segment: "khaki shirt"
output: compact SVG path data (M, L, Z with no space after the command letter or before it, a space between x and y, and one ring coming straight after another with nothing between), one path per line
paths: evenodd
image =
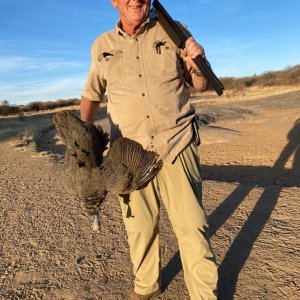
M139 142L145 149L156 151L165 162L172 162L181 151L185 148L192 138L192 129L191 122L196 110L191 106L189 92L185 78L190 78L190 73L180 56L180 51L170 39L161 26L156 20L147 20L134 36L130 36L117 25L116 29L105 33L98 37L92 45L91 56L91 65L88 79L83 91L83 96L93 101L101 101L103 96L107 91L108 101L107 112L112 127L111 134L112 143L117 136L121 135Z

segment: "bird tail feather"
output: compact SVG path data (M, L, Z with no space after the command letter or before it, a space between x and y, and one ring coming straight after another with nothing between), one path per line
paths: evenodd
M113 145L109 154L110 159L118 163L126 165L132 175L132 179L128 183L123 189L123 193L128 193L134 190L141 188L154 178L162 167L162 161L158 159L157 153L143 149L142 145L130 139L126 138L119 138Z

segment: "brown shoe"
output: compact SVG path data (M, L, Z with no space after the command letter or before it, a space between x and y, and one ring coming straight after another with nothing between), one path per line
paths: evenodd
M146 295L142 295L138 294L133 291L130 295L128 299L129 300L149 300L154 299L160 295L161 294L161 290L158 290L154 292Z

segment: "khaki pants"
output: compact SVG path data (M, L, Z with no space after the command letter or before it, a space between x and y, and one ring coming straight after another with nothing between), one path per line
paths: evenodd
M166 208L175 233L177 237L184 273L185 280L191 299L195 300L204 299L216 299L217 283L217 269L214 256L206 232L208 227L206 217L201 204L201 189L200 162L197 153L197 147L192 142L177 158L173 164L164 164L162 169L152 182L143 189L131 193L128 199L120 197L121 206L125 227L127 232L131 258L133 263L135 279L135 292L143 295L154 292L160 288L160 258L158 228L159 214L159 198L163 201Z

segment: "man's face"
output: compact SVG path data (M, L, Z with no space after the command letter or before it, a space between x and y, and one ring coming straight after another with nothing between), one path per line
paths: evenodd
M123 26L138 26L142 24L147 18L149 14L150 8L150 0L111 0L114 7L118 9Z

